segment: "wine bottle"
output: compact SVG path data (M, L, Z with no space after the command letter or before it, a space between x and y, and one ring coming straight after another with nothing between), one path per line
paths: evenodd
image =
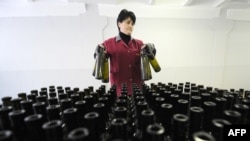
M42 128L44 132L46 141L63 141L64 132L63 129L63 121L61 120L53 120L51 121L45 122L42 126Z
M145 49L147 53L148 58L151 65L155 72L159 72L161 69L161 68L155 56L155 53L153 53L155 49L154 44L147 43L145 48L142 49L144 50Z
M13 132L10 130L0 130L0 141L13 141Z
M12 106L12 102L11 101L12 97L8 96L6 96L2 98L2 103L4 108L5 107Z
M204 131L198 131L192 134L192 136L191 141L216 141L216 138L208 132Z
M10 112L9 115L11 126L12 132L13 130L14 140L17 141L25 141L26 139L26 128L24 120L25 116L26 116L25 111L26 110L17 110Z
M110 130L110 134L109 132L111 140L117 139L128 140L127 124L127 120L124 118L115 118L111 121Z
M42 119L43 123L47 121L48 121L47 118L46 106L44 102L35 102L37 103L33 103L32 106L35 114L41 114L42 115Z
M88 129L84 127L78 127L80 128L76 128L71 131L67 134L67 140L70 141L91 141L89 138L89 134L90 134Z
M216 138L216 141L224 141L223 132L224 126L227 125L231 125L231 121L230 123L228 120L221 118L214 118L212 121L211 130L210 130L212 135Z
M89 112L85 114L84 117L85 124L84 127L88 128L90 134L89 135L89 140L92 141L99 141L100 139L100 134L98 133L100 133L99 129L100 129L99 127L100 123L99 125L100 121L100 115L96 112Z
M165 129L162 125L155 123L153 124L151 124L147 126L146 131L145 137L142 137L146 140L144 141L166 141L165 133Z
M50 105L46 107L46 110L48 121L57 120L61 120L61 110L60 105Z
M187 141L188 135L188 127L189 117L187 115L181 114L175 114L173 115L172 124L172 131L171 140L174 141Z
M109 82L109 63L108 58L104 56L103 60L104 59L102 70L103 73L102 82L105 83Z
M189 133L190 137L196 132L202 130L203 124L204 115L204 111L203 108L199 107L190 107L189 112L190 110L190 114L189 119L190 119L189 128Z
M11 130L11 124L9 118L9 113L12 112L13 109L12 106L6 106L1 108L0 109L0 131L3 130Z
M67 108L69 109L65 109L63 112L63 120L65 124L66 132L68 133L74 129L78 127L79 127L77 121L77 109L75 108Z
M22 101L20 102L21 106L21 110L22 109L26 111L26 116L34 114L33 108L32 105L33 104L31 100L24 100L26 101Z
M149 59L148 59L146 51L143 49L141 51L141 74L142 80L146 81L152 79L151 69L149 63Z
M25 117L25 119L24 119L27 132L26 131L27 135L27 141L44 141L45 137L44 139L44 133L42 129L43 122L42 117L44 115L38 114L33 114L35 115L30 115Z

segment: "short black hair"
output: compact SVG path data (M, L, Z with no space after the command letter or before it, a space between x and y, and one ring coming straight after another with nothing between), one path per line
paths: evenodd
M128 18L132 18L131 19L133 22L134 25L136 21L136 17L135 14L131 11L126 10L128 9L122 9L119 14L117 18L117 25L118 27L118 22L121 22ZM120 31L119 27L118 28Z

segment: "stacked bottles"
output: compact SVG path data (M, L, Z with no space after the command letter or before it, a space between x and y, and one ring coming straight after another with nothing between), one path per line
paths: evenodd
M226 90L198 85L190 82L175 84L170 82L166 84L159 82L157 84L153 83L149 85L143 84L142 89L133 83L133 96L127 96L127 84L122 86L120 97L117 97L115 85L111 87L107 90L104 84L95 90L92 86L83 89L58 86L43 87L39 90L31 90L29 95L23 92L18 94L16 98L6 96L2 98L2 106L0 109L0 140L7 141L31 141L35 140L48 141L136 141L217 141L223 141L223 129L224 125L240 124L249 124L249 109L250 101L248 91L238 90Z

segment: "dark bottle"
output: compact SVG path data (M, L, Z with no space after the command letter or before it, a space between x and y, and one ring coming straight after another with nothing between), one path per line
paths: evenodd
M233 110L224 110L223 113L223 118L227 120L232 124L240 124L242 115L241 114L240 112Z
M103 67L105 55L105 51L104 47L102 47L98 45L95 52L95 63L92 74L96 79L101 80L103 77Z
M75 108L67 108L69 109L65 109L63 112L63 120L65 124L66 130L67 133L78 127L77 118L77 109Z
M127 120L124 118L115 118L111 121L110 125L111 123L110 128L110 134L109 132L111 140L118 139L128 140L127 124Z
M202 125L203 125L203 129L207 132L209 132L211 128L212 119L213 119L215 114L216 108L216 103L215 103L211 101L205 101L204 103L203 101L202 107L204 111L204 117L203 115L204 119Z
M85 124L84 127L88 128L89 132L90 132L89 139L92 141L99 141L100 139L100 134L98 133L100 133L99 129L100 129L99 127L100 123L99 125L100 121L100 115L96 112L89 112L85 114L84 117Z
M142 137L146 140L144 141L166 141L165 133L165 129L162 125L155 123L153 124L151 124L147 126L146 130L145 137Z
M192 136L191 141L216 141L215 137L208 132L202 131L198 131L192 134Z
M147 53L145 49L144 49L142 50L141 51L141 76L143 81L144 79L144 81L152 79L151 69L149 63L149 58L147 57Z
M108 120L108 116L106 108L104 104L102 103L97 103L93 105L94 107L94 109L93 110L99 114L99 127L98 125L99 129L97 130L99 130L99 134L103 133L104 131L105 133L106 127L106 123Z
M103 72L102 82L105 83L109 82L109 62L107 57L102 58L104 59L103 61L102 74Z
M189 110L189 101L184 99L178 99L176 105L175 106L177 113L188 115L189 113L188 114Z
M161 69L161 68L155 56L155 49L154 44L150 43L146 44L146 47L141 50L143 50L144 52L144 49L147 54L147 56L151 65L155 72L159 72Z
M30 93L35 95L38 96L38 90L34 89L35 90L31 90Z
M18 93L18 97L22 99L23 101L27 100L27 94L24 92L20 92L22 93Z
M59 103L58 99L56 98L58 97L49 97L48 100L48 105L58 105Z
M226 93L224 95L223 93L223 98L226 98L227 100L226 105L226 109L232 109L233 105L235 100L234 101L234 96L232 94Z
M89 139L89 134L90 134L88 129L84 127L80 127L78 128L77 128L73 130L67 134L67 140L70 141L92 141L90 140Z
M242 115L240 120L240 124L247 124L247 121L248 117L246 117L250 114L249 107L249 106L245 104L234 104L232 109L237 111L241 113L241 115Z
M48 121L57 120L61 120L61 110L60 105L49 105L51 106L47 106L46 109L46 110Z
M63 122L60 120L52 120L54 121L49 121L43 124L42 127L43 130L45 135L46 141L63 141L63 136L64 134L63 129L62 125L63 127Z
M21 110L21 104L19 103L23 100L20 98L13 98L12 100L11 98L12 107L13 105L13 110Z
M159 118L161 106L165 101L165 98L161 97L157 97L155 98L154 107L155 107L154 110L156 115L156 119L159 123Z
M57 97L57 93L55 92L50 92L49 95L50 98L55 97Z
M67 94L63 93L59 93L61 94L58 94L58 98L60 102L64 99L67 99Z
M225 119L220 119L216 118L212 120L212 123L211 130L210 130L212 135L216 138L216 141L224 141L223 136L223 129L225 125L231 125L231 123L229 121Z
M28 94L27 97L27 99L32 101L32 103L35 103L36 101L36 95L34 94Z
M202 130L202 126L204 117L204 112L203 108L199 107L190 107L190 113L189 117L190 121L189 126L189 133L190 137L191 137L193 133L198 131Z
M86 95L85 94L84 99L86 102L86 108L87 112L89 112L93 111L94 99L92 95Z
M48 104L48 100L46 99L48 99L46 95L39 95L41 96L37 96L36 99L37 102L44 102L47 107Z
M82 101L77 101L74 106L76 109L77 107L77 121L79 126L83 126L84 124L84 116L87 112L87 105L85 100L80 100Z
M47 115L46 106L44 102L37 102L32 104L33 108L35 114L41 114L42 116L43 123L47 121Z
M25 110L26 112L26 116L34 114L34 113L32 105L33 104L32 100L27 100L19 102L21 103L21 109Z
M193 106L200 107L202 102L201 96L196 96L198 95L195 96L191 96L191 101L190 106L193 107Z
M10 120L13 133L14 137L14 140L17 141L22 141L26 140L26 128L24 120L25 116L26 116L25 111L26 110L17 110L10 112L9 115Z
M75 104L75 102L80 101L80 98L79 94L72 94L71 96L72 104L73 108Z
M4 97L2 99L3 108L4 107L12 106L12 102L11 101L12 97L8 96Z
M189 117L187 115L181 114L175 114L173 115L172 124L172 131L171 140L174 141L186 141L188 137L188 127Z
M65 98L67 99L62 99L60 102L61 110L62 112L67 109L70 108L72 108L72 100L69 98Z
M216 97L214 100L214 101L216 104L215 118L222 118L223 116L223 111L225 110L227 101L226 98L220 97Z
M148 109L143 110L140 114L140 118L138 118L138 129L136 133L134 135L134 139L137 140L141 141L146 140L142 137L145 137L146 131L147 126L151 124L155 123L155 112L151 109L148 108Z
M13 134L11 130L0 130L0 141L13 141Z
M35 115L30 115L25 117L24 122L25 120L25 124L27 131L27 141L44 141L45 137L44 139L44 133L42 129L43 122L42 117L42 115L40 114L33 114Z
M163 126L165 129L165 134L168 136L170 136L171 130L171 123L173 115L174 109L172 108L174 108L172 104L167 103L163 103L161 106L159 118L160 122Z
M7 106L0 108L0 131L3 130L11 130L11 124L9 118L9 113L13 110L12 106Z

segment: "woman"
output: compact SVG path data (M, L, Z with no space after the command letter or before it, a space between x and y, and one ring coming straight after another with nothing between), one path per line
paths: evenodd
M140 55L141 49L145 46L142 41L131 37L136 20L136 17L134 13L125 9L124 9L120 11L120 12L117 19L117 23L119 34L104 41L100 46L104 48L106 53L106 56L109 57L110 61L110 81L111 85L115 85L117 90L117 96L121 96L121 91L122 85L125 85L127 89L127 95L132 95L133 91L132 84L136 84L139 88L141 88L143 83L144 83L141 77L140 62Z

